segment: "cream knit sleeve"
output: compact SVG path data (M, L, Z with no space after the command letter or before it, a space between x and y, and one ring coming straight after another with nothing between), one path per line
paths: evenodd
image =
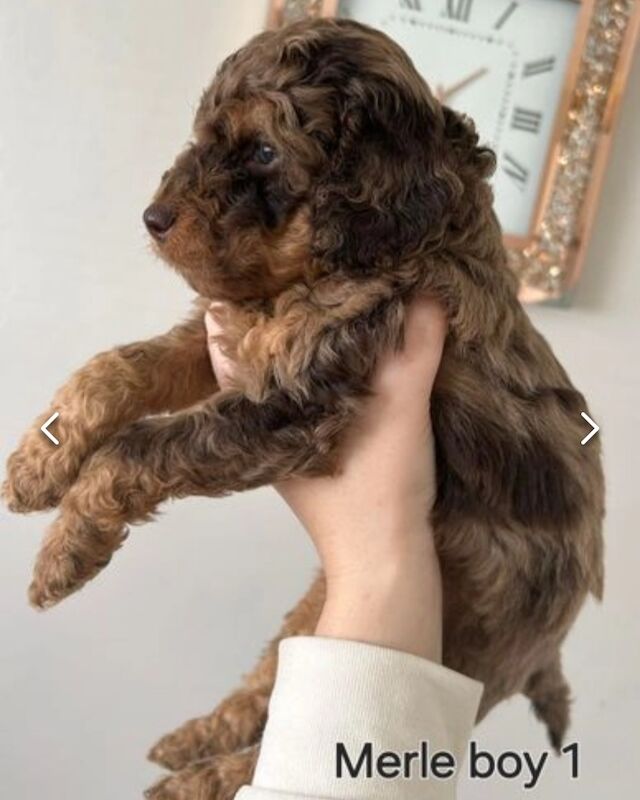
M235 800L388 800L454 800L456 792L456 776L460 771L482 693L482 685L457 673L413 655L362 643L315 637L295 637L280 643L278 672L253 784L240 790ZM433 754L444 750L436 768L441 777L433 776Z

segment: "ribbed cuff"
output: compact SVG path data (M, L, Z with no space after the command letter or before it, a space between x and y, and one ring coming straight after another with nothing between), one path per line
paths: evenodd
M392 799L405 800L455 797L455 776L445 780L424 776L415 760L409 777L383 778L374 769L372 777L350 777L344 757L347 753L351 765L357 764L365 747L371 749L373 764L383 751L401 754L421 749L421 743L428 742L428 752L445 751L454 755L459 775L482 693L481 684L446 668L413 655L367 644L316 637L297 637L281 641L276 683L269 707L269 715L252 787L245 787L237 796L238 800L271 800L278 796L293 798L338 798L342 800ZM342 756L343 777L337 777L339 751Z

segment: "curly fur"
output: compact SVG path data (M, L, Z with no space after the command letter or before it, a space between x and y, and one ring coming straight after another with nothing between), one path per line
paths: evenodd
M4 497L15 511L60 507L36 563L30 598L38 607L55 603L96 575L123 541L129 524L149 520L164 499L194 494L218 496L298 475L327 474L336 468L340 440L366 398L378 355L388 346L401 347L406 306L419 291L435 295L448 312L449 332L431 403L438 458L438 494L432 516L445 584L444 663L485 683L481 714L517 691L528 695L558 748L568 721L568 691L560 668L559 649L588 592L601 596L603 488L598 442L579 447L585 402L521 308L506 258L487 180L494 167L494 154L479 145L472 123L437 103L403 51L384 35L352 22L319 20L260 35L223 63L197 111L193 140L165 176L154 200L176 212L175 225L155 243L161 256L183 275L200 297L192 318L163 336L98 355L55 395L62 446L53 449L37 429L51 410L38 419L10 460ZM276 668L275 642L242 688L211 715L191 722L159 743L150 755L170 768L187 770L150 790L150 798L225 797L250 776ZM201 312L213 298L228 301L223 345L240 365L233 390L218 392L211 376ZM324 598L321 577L280 632L289 636L312 631ZM275 148L276 160L266 165L254 156L260 140Z

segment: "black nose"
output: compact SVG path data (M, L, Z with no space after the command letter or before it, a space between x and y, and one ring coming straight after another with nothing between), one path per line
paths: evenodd
M176 218L175 212L168 206L158 203L153 203L144 211L143 218L145 224L150 233L156 238L160 238L167 233L174 223Z

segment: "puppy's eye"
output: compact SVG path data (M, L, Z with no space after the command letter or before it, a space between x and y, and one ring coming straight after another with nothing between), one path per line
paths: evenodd
M275 149L270 145L264 142L258 142L256 145L251 156L250 161L263 166L267 166L274 162L277 156Z

